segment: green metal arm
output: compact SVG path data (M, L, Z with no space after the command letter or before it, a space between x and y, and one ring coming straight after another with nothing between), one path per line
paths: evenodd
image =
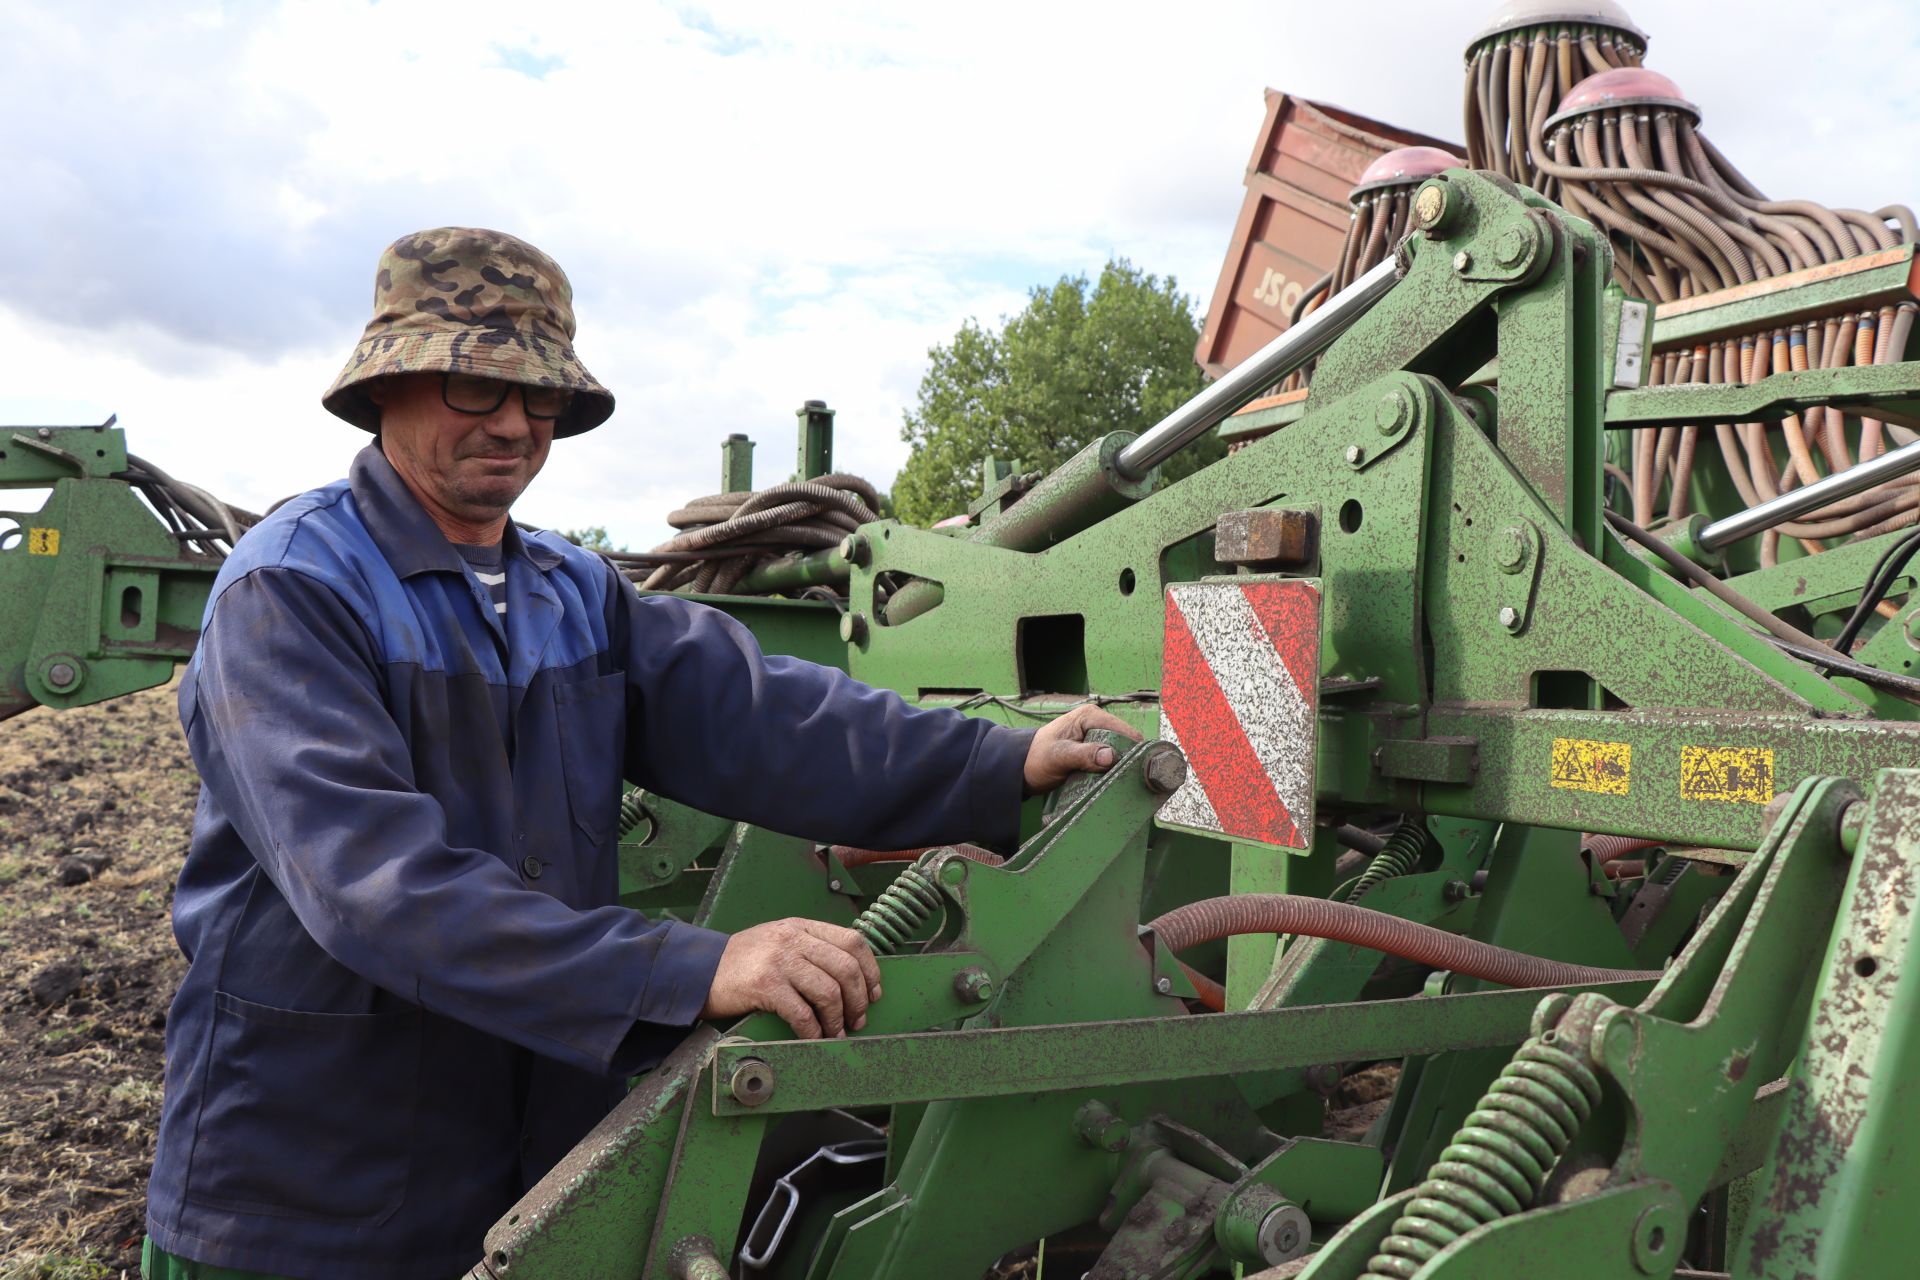
M190 554L118 475L128 467L122 430L102 427L0 428L0 489L52 489L38 511L0 514L0 674L0 720L36 705L67 707L90 704L164 683L192 651L218 561Z

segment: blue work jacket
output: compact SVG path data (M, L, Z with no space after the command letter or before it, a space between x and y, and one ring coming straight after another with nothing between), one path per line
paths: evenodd
M503 625L485 591L373 444L357 456L349 478L292 500L242 539L221 571L179 696L182 718L203 785L174 907L174 931L190 965L168 1020L165 1100L149 1197L149 1231L161 1249L202 1263L315 1280L411 1280L459 1274L479 1257L484 1231L619 1098L623 1078L657 1063L698 1019L726 936L617 906L618 795L623 777L697 808L801 836L881 848L1016 838L1027 735L949 712L918 710L829 668L761 653L748 631L721 612L673 597L640 597L604 560L549 533L505 533L508 610Z

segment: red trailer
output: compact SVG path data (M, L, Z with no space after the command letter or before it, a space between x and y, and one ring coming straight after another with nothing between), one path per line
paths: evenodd
M1380 155L1400 147L1426 145L1464 154L1462 146L1369 119L1331 104L1313 102L1270 89L1266 91L1267 110L1246 173L1247 194L1205 320L1195 359L1213 376L1219 376L1284 330L1299 297L1336 264L1349 218L1348 194L1368 165Z

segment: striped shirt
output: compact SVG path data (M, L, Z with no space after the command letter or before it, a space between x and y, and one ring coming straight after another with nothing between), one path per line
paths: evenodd
M503 625L508 606L505 569L502 544L497 542L489 545L452 544L466 562L478 581L489 593L495 612L502 617Z

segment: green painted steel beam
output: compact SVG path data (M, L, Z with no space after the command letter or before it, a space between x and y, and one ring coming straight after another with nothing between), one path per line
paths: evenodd
M1880 365L1782 372L1751 383L1673 385L1614 391L1607 402L1606 425L1610 429L1725 422L1771 421L1819 405L1839 405L1851 411L1871 411L1876 405L1911 413L1920 407L1920 361L1905 361Z
M1474 740L1480 764L1468 786L1425 785L1420 800L1429 812L1594 832L1666 839L1673 843L1742 851L1757 848L1766 825L1766 805L1776 794L1813 775L1849 778L1864 785L1881 769L1907 767L1920 758L1920 723L1717 712L1522 710L1434 707L1427 718L1429 733Z
M1736 337L1835 312L1867 309L1914 300L1915 246L1906 245L1682 302L1665 304L1656 311L1653 341L1656 349L1719 338Z
M1364 1061L1515 1044L1525 1038L1534 1009L1548 991L1532 989L1202 1016L773 1043L727 1043L717 1050L715 1078L725 1080L744 1059L759 1059L773 1071L774 1087L768 1100L751 1109L718 1092L714 1099L715 1114L774 1113L1100 1088L1300 1068L1327 1062ZM1629 1004L1643 997L1652 983L1619 983L1592 988Z

